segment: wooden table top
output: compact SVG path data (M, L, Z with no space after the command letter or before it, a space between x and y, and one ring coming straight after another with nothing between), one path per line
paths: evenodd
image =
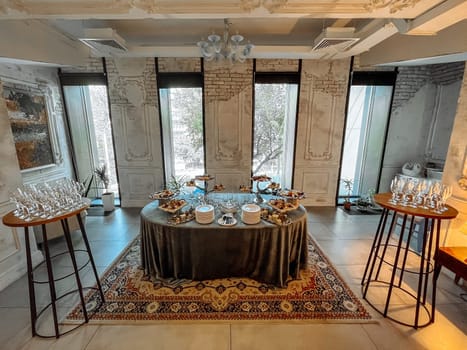
M458 211L454 208L447 204L446 206L448 210L442 213L435 213L432 209L414 208L406 206L402 206L397 204L393 204L388 201L392 198L392 193L382 193L374 195L374 199L376 203L385 208L391 210L401 213L420 217L438 219L442 220L447 219L452 219L458 216Z
M87 209L90 205L90 201L85 200L81 208L66 212L60 215L47 219L39 218L35 217L30 221L26 221L15 216L12 211L3 216L2 221L5 226L14 227L28 227L40 225L58 221L74 216Z

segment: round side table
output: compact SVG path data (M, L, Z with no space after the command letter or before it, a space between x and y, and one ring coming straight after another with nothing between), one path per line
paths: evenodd
M28 285L29 289L30 313L32 332L32 336L37 336L45 338L58 337L64 334L68 333L89 321L89 316L86 308L83 290L92 288L100 290L101 303L105 301L104 296L85 229L81 216L81 212L87 209L89 205L86 203L81 208L67 212L49 219L36 218L30 221L26 221L15 216L12 211L5 215L2 220L3 224L10 227L24 227L26 249ZM66 296L78 291L84 318L83 322L68 330L61 333L59 329L57 313L57 301ZM42 228L43 244L45 258L44 262L47 269L48 281L38 281L34 279L34 271L32 263L29 234L29 227L38 226L39 224ZM68 250L51 256L48 244L46 224L59 221L61 222ZM56 257L68 253L70 256L73 267L73 272L65 276L56 277L53 272L52 265L52 259ZM54 327L54 335L49 335L39 334L37 331L37 322L39 317L51 306L53 315ZM74 249L69 229L68 218L76 216L86 249ZM35 289L35 284L42 284L47 282L49 286L51 302L38 311L36 306ZM85 267L89 262L91 264L96 282L98 287L83 287L80 278L79 271ZM55 282L62 280L73 275L75 276L76 284L77 288L57 297ZM82 251L87 252L89 258L87 262L81 266L77 266L75 252Z
M361 283L362 287L363 297L373 308L384 316L400 324L417 328L426 326L434 322L436 295L436 279L433 278L433 288L431 306L431 311L427 305L427 291L429 275L433 272L433 252L438 251L441 221L455 218L458 214L457 210L450 206L446 206L447 210L442 213L437 213L427 209L409 207L390 203L391 193L376 194L374 199L383 209L370 252ZM390 302L394 288L411 297L415 300L415 313L413 323L406 321L407 317L401 317L390 311ZM367 293L370 287L382 287L386 287L387 291L383 310L377 307L375 300L369 300ZM419 252L410 248L410 241L415 230L415 221L423 220L423 232L418 232L422 243ZM416 286L410 290L403 286L404 278L408 273L417 276ZM381 271L383 263L389 267L390 280L383 278ZM417 262L414 269L407 268L408 254L413 256ZM393 232L398 218L403 218L399 237ZM426 313L427 321L420 325L420 313L421 309ZM389 253L394 250L394 254Z

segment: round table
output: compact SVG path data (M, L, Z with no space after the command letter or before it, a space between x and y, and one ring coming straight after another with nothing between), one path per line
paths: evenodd
M15 216L13 211L5 215L2 220L3 224L10 227L23 227L25 236L27 267L27 273L29 292L32 336L37 336L45 338L58 337L71 331L89 321L89 317L86 307L83 290L95 287L83 287L80 278L79 271L82 269L90 262L93 270L102 303L104 300L104 296L85 229L81 216L81 212L85 210L90 206L87 200L80 208L49 218L34 218L30 221L23 220ZM80 293L79 294L84 320L83 322L64 332L59 332L57 312L57 301L66 296L76 292ZM34 280L34 271L32 263L29 234L29 227L38 226L42 226L43 246L48 277L47 282ZM51 256L48 244L46 224L61 221L61 223L68 250ZM73 272L67 275L58 277L54 275L52 267L52 259L67 253L70 255L73 267ZM38 334L36 324L39 318L51 306L52 310L54 325L54 335ZM76 216L80 229L86 250L74 249L69 229L68 218ZM38 311L36 306L35 289L34 285L48 283L49 287L51 302ZM57 297L55 282L62 280L74 274L77 288ZM77 265L75 253L78 251L86 251L90 260L81 266Z
M436 295L436 281L433 277L433 288L431 310L426 306L427 296L427 289L429 276L433 271L433 252L438 251L441 221L456 218L458 211L447 204L447 210L442 213L438 213L428 209L416 208L390 203L391 193L375 194L375 202L381 206L383 210L370 252L361 283L363 290L363 297L373 308L384 316L400 324L417 328L426 326L434 322ZM393 289L397 289L415 299L415 313L413 323L406 321L405 317L398 316L395 311L389 309ZM383 310L377 307L377 300L369 300L367 293L370 287L383 286L388 287ZM416 220L423 220L423 232L417 233L422 235L422 243L420 253L410 248L410 241L414 232ZM409 286L410 282L403 279L408 274L413 274L417 276L416 287L411 289L416 289L416 294L406 288L404 282ZM413 270L407 267L408 254L414 255L419 265ZM383 263L389 266L390 274L389 280L385 279L381 273ZM394 229L398 218L402 218L402 223L399 238L396 234ZM420 324L420 309L426 311L427 319L426 323ZM389 253L390 249L395 250L394 254Z
M281 287L285 286L289 278L298 278L300 268L305 267L307 260L307 219L306 210L301 206L296 210L288 213L291 220L289 225L280 226L264 221L254 225L246 225L240 219L240 215L236 215L237 225L228 227L219 225L216 218L213 223L205 225L198 224L195 220L174 226L167 223L169 215L158 208L158 201L153 201L141 210L141 263L145 273L153 278L165 278L199 280L230 277L249 277L261 282Z

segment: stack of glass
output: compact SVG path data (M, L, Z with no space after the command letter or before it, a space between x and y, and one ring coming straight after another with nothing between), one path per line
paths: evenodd
M443 184L438 181L432 181L425 179L420 179L397 176L391 181L390 189L391 189L392 196L389 202L393 204L403 206L415 208L419 208L433 211L440 214L447 211L446 202L448 198L452 195L452 186Z

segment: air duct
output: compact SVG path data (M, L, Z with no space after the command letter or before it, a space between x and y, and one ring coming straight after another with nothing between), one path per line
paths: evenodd
M355 28L351 27L329 27L324 29L320 35L315 39L314 44L312 51L331 49L337 51L343 51L347 49L360 39L354 37Z

